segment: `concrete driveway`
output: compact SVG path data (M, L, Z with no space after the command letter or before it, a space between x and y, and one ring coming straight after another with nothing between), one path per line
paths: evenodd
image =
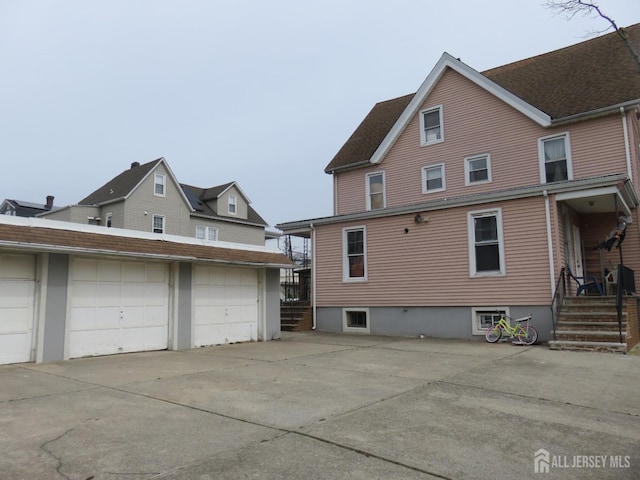
M543 346L528 347L457 340L396 338L305 332L284 334L281 341L230 345L176 352L155 352L83 359L44 365L25 364L0 367L0 479L305 479L640 479L640 356L552 351Z

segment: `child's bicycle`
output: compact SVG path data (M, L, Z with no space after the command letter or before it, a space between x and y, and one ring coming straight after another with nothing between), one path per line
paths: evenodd
M533 327L529 325L532 317L530 313L528 316L516 319L507 318L510 320L505 319L505 315L502 315L498 322L490 327L486 332L485 337L487 342L493 343L498 342L505 332L511 338L517 338L516 344L531 345L537 341L538 337L538 333ZM514 326L511 325L511 319L515 322Z

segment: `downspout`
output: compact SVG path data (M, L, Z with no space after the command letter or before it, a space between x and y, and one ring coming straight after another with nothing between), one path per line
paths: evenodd
M630 180L633 181L633 176L632 169L630 148L629 144L628 125L625 111L624 107L620 107L620 111L622 119L624 140L625 148L625 152L627 167L628 175Z
M316 322L317 307L316 304L316 277L317 279L316 270L316 230L312 221L310 224L311 235L312 251L312 330L316 330L317 325Z
M543 194L545 201L545 212L547 232L548 252L549 263L550 273L550 289L553 296L555 288L555 270L553 250L553 240L551 226L551 221L550 202L547 190L543 190Z

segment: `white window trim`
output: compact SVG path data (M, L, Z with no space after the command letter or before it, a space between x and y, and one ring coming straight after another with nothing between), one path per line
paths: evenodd
M196 225L196 238L201 239L197 236L198 234L198 229L200 228L204 229L204 233L205 237L200 240L212 241L217 241L218 239L218 235L219 231L218 227L202 225ZM215 238L214 240L210 240L209 237L209 232L214 230L215 234Z
M437 105L435 106L424 109L419 112L420 126L420 130L421 146L431 145L444 142L444 135L443 112L443 105ZM439 112L440 132L440 139L435 140L431 141L427 141L425 131L424 114L435 111L437 110Z
M509 307L499 306L487 306L485 307L472 307L471 311L472 331L472 335L480 335L484 336L487 330L486 328L481 328L478 314L482 312L504 312L506 316L510 316Z
M546 141L564 137L565 143L565 148L567 167L567 181L573 180L571 145L569 131L560 133L539 138L538 141L539 166L540 172L540 180L542 184L548 183L546 180L546 169L544 151L544 142Z
M368 281L368 275L367 242L367 237L366 226L360 225L362 226L352 226L343 228L343 250L342 254L343 260L343 283L360 283ZM364 268L364 277L350 277L349 274L348 247L348 232L357 231L362 229L363 233L363 246Z
M371 324L369 308L354 307L342 308L343 332L353 333L357 333L370 334L370 322ZM364 312L366 316L366 328L356 327L348 327L348 312Z
M439 192L446 190L446 184L445 165L446 164L442 163L437 164L429 165L422 167L422 194L429 194ZM426 171L432 169L438 168L438 166L441 170L442 174L442 186L443 187L431 190L427 190L427 184Z
M468 235L469 265L470 277L474 278L485 277L506 276L506 270L504 248L503 226L502 217L502 208L498 207L493 209L469 211L467 214L468 226L467 224ZM483 216L496 216L496 221L498 240L498 247L500 267L500 271L480 272L476 272L475 241L475 231L474 218Z
M112 224L112 219L113 215L112 212L108 212L106 215L105 224L105 226L110 227L113 225L109 225L111 223Z
M164 197L166 196L166 174L162 173L156 172L154 176L154 178L153 191L155 196ZM156 190L156 186L160 183L161 183L163 188L162 189L162 193L157 193ZM160 178L162 182L158 182L158 178Z
M370 177L375 176L382 175L382 195L383 199L381 208L386 208L386 177L384 171L379 171L377 172L372 172L367 174L365 178L366 180L366 201L367 205L366 207L367 211L372 210L371 203L370 178Z
M166 233L166 216L164 215L157 214L153 214L151 219L152 221L152 225L151 232L154 233L159 233L154 231L155 229L155 219L158 218L162 218L162 225L163 229L162 234Z
M490 154L481 154L477 155L469 156L464 158L465 180L465 186L471 186L480 184L491 183L492 181L491 163L491 159ZM470 178L471 171L470 167L470 163L475 160L479 160L480 159L486 159L487 169L487 180L476 181L472 182Z
M235 195L229 195L227 204L228 208L228 214L231 215L238 215L238 205L237 196ZM231 212L231 207L233 204L235 211Z

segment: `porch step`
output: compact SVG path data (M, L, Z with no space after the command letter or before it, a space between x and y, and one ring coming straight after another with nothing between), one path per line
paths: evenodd
M620 353L625 354L627 350L627 343L611 342L594 342L580 341L558 340L548 342L551 350L589 351L592 352Z

